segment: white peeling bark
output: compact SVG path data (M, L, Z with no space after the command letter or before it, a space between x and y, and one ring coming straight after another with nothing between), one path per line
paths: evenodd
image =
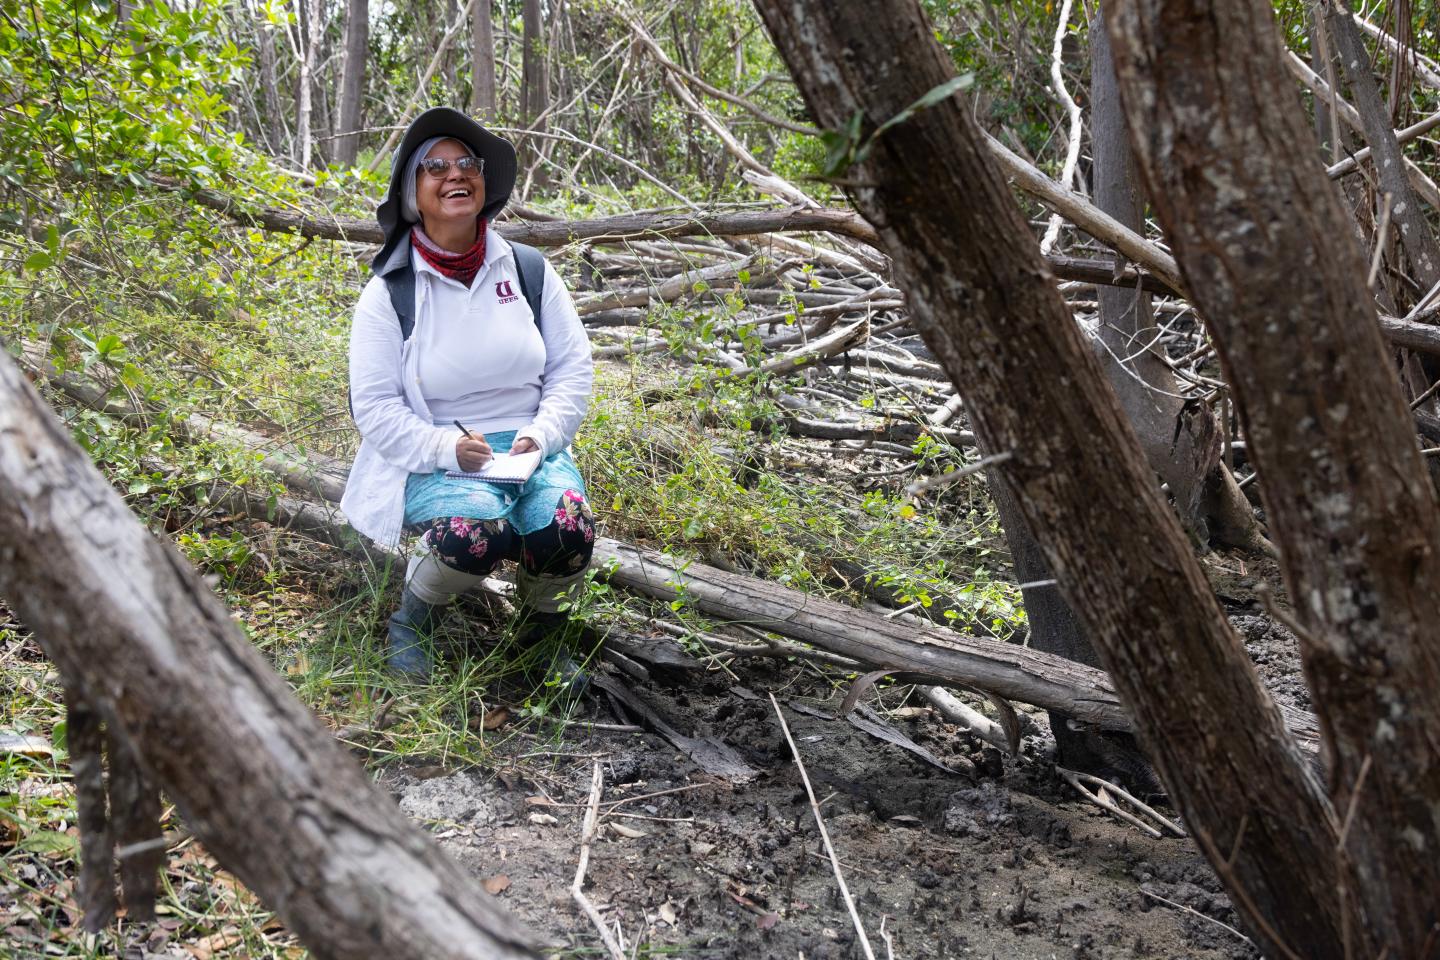
M147 773L176 803L189 826L219 860L278 913L319 958L531 958L537 956L526 933L379 791L238 630L225 609L174 547L155 540L135 518L0 349L0 589L66 679L116 734L134 746Z

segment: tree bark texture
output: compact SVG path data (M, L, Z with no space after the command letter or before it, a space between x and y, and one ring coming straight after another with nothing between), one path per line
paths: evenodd
M596 538L595 565L602 570L614 566L607 579L625 589L668 601L682 596L705 614L771 631L881 669L943 680L990 692L1005 698L1057 710L1103 730L1125 733L1134 727L1112 686L1101 671L1058 656L999 641L957 636L943 631L917 636L915 627L768 582L692 562L681 565L659 553L606 538Z
M275 44L271 26L263 16L258 16L256 23L256 44L259 58L261 79L260 88L261 99L270 151L277 155L287 154L281 108L279 102Z
M1103 666L1083 624L1058 587L1038 541L1016 499L1004 485L992 478L988 485L1012 558L1015 576L1020 584L1029 632L1028 647L1099 670ZM1154 793L1158 784L1131 731L1104 730L1062 706L1049 708L1049 720L1057 751L1056 760L1061 766L1107 778L1118 776L1136 793Z
M296 7L298 15L296 27L299 38L299 57L296 81L296 113L297 161L302 171L309 170L313 146L312 119L315 84L314 74L317 62L320 33L319 22L323 16L321 0L297 0Z
M363 124L363 108L367 62L369 58L369 0L347 0L344 39L344 54L335 133L337 137L333 148L335 165L342 167L353 166L357 157L360 138L359 131Z
M134 517L0 350L0 591L28 625L65 679L105 721L112 742L123 737L139 755L137 770L169 794L196 835L219 860L269 905L321 958L527 958L536 956L526 934L377 789L235 627L226 610L173 547L156 541ZM112 777L111 808L120 801Z
M67 713L66 739L76 797L76 824L80 833L81 863L77 886L77 898L84 913L83 924L88 932L95 933L107 926L114 914L116 906L112 834L109 820L103 770L103 732L101 719L75 685L66 683L64 688Z
M1325 18L1371 150L1382 191L1391 194L1390 216L1399 229L1400 245L1421 287L1416 299L1440 281L1440 249L1407 178L1403 155L1390 120L1390 113L1382 99L1369 57L1347 2L1343 0L1324 0Z
M1183 525L1204 539L1200 513L1206 476L1221 463L1221 429L1207 404L1185 402L1173 372L1164 361L1148 292L1107 286L1098 288L1100 358L1126 414L1138 434L1150 465L1168 486ZM1144 232L1143 203L1118 92L1107 35L1098 16L1091 37L1091 122L1094 169L1093 200L1099 208L1133 231Z
M545 122L535 122L548 106L548 88L546 66L546 46L544 26L542 22L540 0L522 0L522 66L521 111L524 123L540 131L545 130Z
M162 810L158 790L142 765L139 753L117 725L109 725L106 732L108 768L107 786L111 833L116 843L122 894L127 917L138 922L154 920L159 871L164 862L165 854L160 818Z
M1364 927L1352 929L1356 956L1419 957L1434 945L1440 908L1440 740L1440 518L1401 391L1377 324L1364 261L1336 194L1316 159L1312 138L1275 55L1280 43L1269 5L1234 0L1114 0L1108 25L1138 161L1161 221L1217 348L1245 427L1249 455L1265 481L1262 491L1290 595L1295 601L1305 670L1327 741L1333 807L1347 822L1340 868L1325 870L1343 896L1363 903Z
M472 83L471 114L483 123L493 123L497 118L496 81L496 68L491 0L477 0L471 22L471 79Z
M1104 375L1058 294L1030 233L965 106L952 97L895 125L870 142L869 157L846 175L859 211L876 227L909 299L916 327L966 397L976 431L990 449L1014 454L993 473L1017 500L1070 604L1081 616L1174 800L1262 943L1276 950L1284 942L1305 956L1336 956L1341 924L1332 871L1339 824L1249 663L1241 641L1225 620L1168 504L1161 496ZM861 140L955 75L916 2L815 5L799 0L757 0L768 28L821 127L838 131L861 114Z

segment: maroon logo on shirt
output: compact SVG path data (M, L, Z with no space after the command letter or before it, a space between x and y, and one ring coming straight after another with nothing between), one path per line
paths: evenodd
M511 302L518 299L513 291L510 280L503 280L496 283L495 287L498 303L503 304Z

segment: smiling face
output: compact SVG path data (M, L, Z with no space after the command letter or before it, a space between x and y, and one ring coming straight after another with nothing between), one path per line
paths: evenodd
M432 237L474 224L485 203L485 183L483 177L467 178L452 164L443 179L437 179L422 169L416 171L416 206L421 216L422 228ZM470 155L461 143L450 138L435 144L425 158L444 158L452 161Z

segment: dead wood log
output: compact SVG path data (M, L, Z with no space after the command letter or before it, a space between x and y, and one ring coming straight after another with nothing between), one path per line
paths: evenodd
M752 257L737 261L729 261L695 270L689 270L654 283L647 283L630 290L616 290L577 300L576 309L580 316L627 307L645 306L655 302L670 302L695 293L708 290L716 283L735 279L740 272L753 264L757 258Z
M1132 732L1131 724L1104 672L1013 644L972 638L939 628L918 637L913 626L765 581L694 563L678 564L658 552L602 537L596 540L595 566L602 571L614 566L606 575L615 585L642 595L671 601L682 594L705 613L755 626L873 667L886 667L933 683L988 690L1008 699L1061 711L1103 729ZM355 545L359 536L326 508L297 500L291 510L305 521L304 529L330 543ZM1318 748L1318 727L1314 715L1282 707L1286 724L1304 749L1313 754ZM328 487L314 480L321 468L292 470L284 478L293 488L323 497ZM266 505L240 498L230 504L234 510L266 519ZM338 469L326 462L324 472Z
M1380 325L1382 333L1391 344L1417 352L1433 356L1440 356L1440 326L1399 318L1380 315Z
M785 208L777 210L751 210L716 213L628 214L582 221L506 221L496 225L497 232L509 239L540 246L560 246L585 241L614 241L682 236L743 236L788 231L834 233L870 242L875 236L873 229L851 210ZM248 206L217 191L201 190L187 194L194 202L244 223L251 223L270 231L295 233L300 236L368 244L384 242L379 226L373 219L317 217L294 211Z
M1062 280L1133 289L1138 286L1147 292L1170 296L1180 296L1179 291L1151 272L1139 270L1132 264L1117 271L1114 264L1104 259L1091 259L1053 254L1046 258L1056 276Z
M1347 157L1329 166L1326 172L1331 179L1338 179L1359 170L1361 164L1372 156L1372 147L1366 146ZM1395 138L1398 145L1403 145L1426 134L1440 125L1440 113L1434 113L1404 129L1395 131Z
M777 633L872 666L936 683L984 690L1012 700L1053 709L1105 730L1133 732L1131 722L1105 672L1012 644L960 635L938 629L918 636L913 625L902 624L776 584L693 562L682 564L658 552L607 538L597 538L594 558L611 583L631 591L666 601L682 599L703 613ZM1313 716L1300 711L1284 710L1287 725L1306 750L1315 751L1319 731Z
M537 956L527 933L383 796L233 625L227 611L174 548L156 541L132 515L7 357L0 354L0 593L29 626L68 684L78 688L115 736L122 734L136 748L143 771L175 801L187 823L217 859L277 912L318 957L516 958Z
M825 421L800 416L786 416L777 418L757 417L751 420L751 429L757 432L768 433L781 427L791 436L813 439L836 440L880 440L899 443L915 443L922 435L940 437L955 446L975 446L975 437L970 432L906 421L891 421L875 423Z
M84 914L83 925L88 932L95 933L107 926L114 914L116 906L113 861L113 840L107 808L103 769L103 733L101 719L75 684L64 684L67 719L66 737L76 797L76 824L79 830L81 858L77 897Z
M887 356L874 350L852 350L842 359L833 359L831 363L844 363L848 369L852 368L863 370L877 368L887 373L923 380L930 380L939 383L950 383L938 364L921 360L907 360L893 356Z
M161 807L159 791L142 765L139 753L118 725L110 724L106 731L108 767L107 793L111 827L118 860L122 894L127 918L140 923L154 920L159 869L166 858L160 821Z
M1142 265L1172 289L1178 291L1184 289L1178 268L1173 258L1153 242L1134 232L1078 194L1060 185L1023 160L989 134L984 134L983 144L989 155L1018 188L1034 197L1096 239L1112 247L1131 261Z
M543 247L561 246L581 242L600 242L687 236L744 236L788 232L832 233L871 244L876 242L875 230L852 210L789 207L782 209L663 214L649 213L627 214L581 221L561 220L508 220L496 225L497 231L508 239ZM371 219L322 217L291 210L249 206L216 190L197 190L186 194L196 203L237 220L269 231L293 233L303 237L378 245L384 240L378 225ZM1111 264L1070 257L1052 257L1052 268L1060 278L1100 283L1133 283L1136 275L1111 279ZM1043 188L1032 176L1016 181L1021 188L1055 200L1052 191ZM1167 283L1163 272L1147 281L1166 290L1178 290L1178 283ZM1089 226L1103 235L1108 232L1098 219ZM1151 258L1131 257L1142 264ZM1063 204L1073 209L1070 197Z

